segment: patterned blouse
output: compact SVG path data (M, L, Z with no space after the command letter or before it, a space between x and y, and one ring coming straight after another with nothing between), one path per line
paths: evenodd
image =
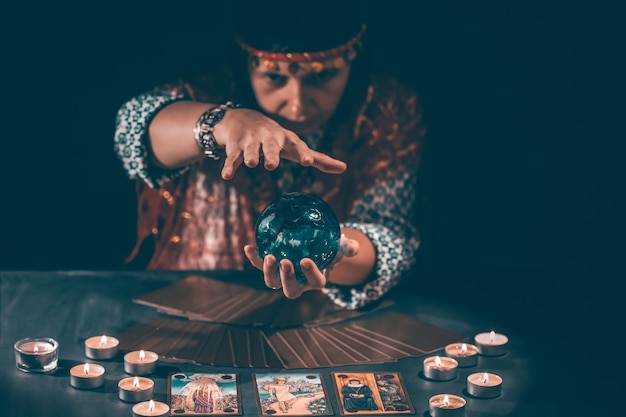
M212 96L205 93L202 82L163 85L132 98L122 105L117 113L114 148L130 179L135 180L138 199L138 232L136 245L126 262L134 261L140 252L149 251L146 269L203 270L243 270L252 268L243 252L243 245L254 242L254 226L257 216L267 204L282 193L293 191L316 193L331 205L344 228L353 228L366 234L374 244L377 255L374 270L364 283L354 286L342 286L330 283L322 290L335 304L347 309L356 309L378 299L397 284L414 267L419 240L415 219L417 172L422 140L425 133L416 94L392 78L374 76L351 116L340 123L332 123L320 134L306 139L311 147L348 162L348 169L343 175L331 175L284 160L276 170L269 172L259 168L240 167L234 179L225 182L220 176L221 162L209 159L175 170L162 170L151 164L147 151L149 123L160 109L178 100L194 100L212 102L237 101L236 94Z

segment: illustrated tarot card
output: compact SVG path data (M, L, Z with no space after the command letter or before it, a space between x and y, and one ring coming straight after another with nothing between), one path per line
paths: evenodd
M413 414L415 413L400 373L396 372L366 372L362 373L348 372L331 372L336 391L341 415L357 415L361 414L374 415Z
M198 416L209 415L242 415L239 381L236 374L178 372L169 374L168 379L168 400L171 416L182 415L194 415Z
M272 416L283 415L288 416L333 415L331 404L321 373L253 373L253 381L256 393L256 400L260 416Z

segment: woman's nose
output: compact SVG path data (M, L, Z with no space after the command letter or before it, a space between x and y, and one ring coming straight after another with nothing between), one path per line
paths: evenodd
M287 92L286 109L289 116L295 120L299 119L303 116L304 104L303 89L301 83L297 80L291 80L288 86Z

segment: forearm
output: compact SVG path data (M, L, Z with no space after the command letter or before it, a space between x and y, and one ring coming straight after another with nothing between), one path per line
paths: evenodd
M330 273L329 281L334 284L351 286L363 283L371 273L374 267L376 259L376 251L373 244L368 236L362 232L351 228L342 228L341 232L348 238L358 241L359 245L359 250L358 254L352 257L344 257L335 265Z
M149 125L149 141L151 150L150 155L152 163L161 168L172 169L187 165L203 158L203 154L194 137L194 130L196 123L204 111L215 106L212 104L184 100L171 103L159 111Z

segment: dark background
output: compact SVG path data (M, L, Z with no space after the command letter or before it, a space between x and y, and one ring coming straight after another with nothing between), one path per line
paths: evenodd
M611 389L604 369L592 365L585 372L602 383L591 386L571 382L576 373L567 361L593 353L598 338L612 344L621 268L623 225L616 205L624 190L622 174L617 163L624 132L615 128L621 96L618 66L623 50L618 22L619 10L591 4L547 5L542 2L432 2L410 6L392 0L367 11L375 17L369 29L378 38L372 46L383 64L397 70L399 76L419 90L429 135L422 167L420 207L422 242L415 280L404 285L414 292L431 291L446 300L493 315L495 324L535 341L539 354L556 359L556 368L564 376L560 392L571 394ZM191 6L175 3L169 7L139 3L107 4L99 6L69 8L54 4L19 10L9 7L3 17L4 69L1 164L2 198L0 269L119 269L133 242L135 222L134 192L113 152L114 119L117 108L128 98L174 76L217 45L226 28L222 20L235 4L215 4L213 17L199 16Z

